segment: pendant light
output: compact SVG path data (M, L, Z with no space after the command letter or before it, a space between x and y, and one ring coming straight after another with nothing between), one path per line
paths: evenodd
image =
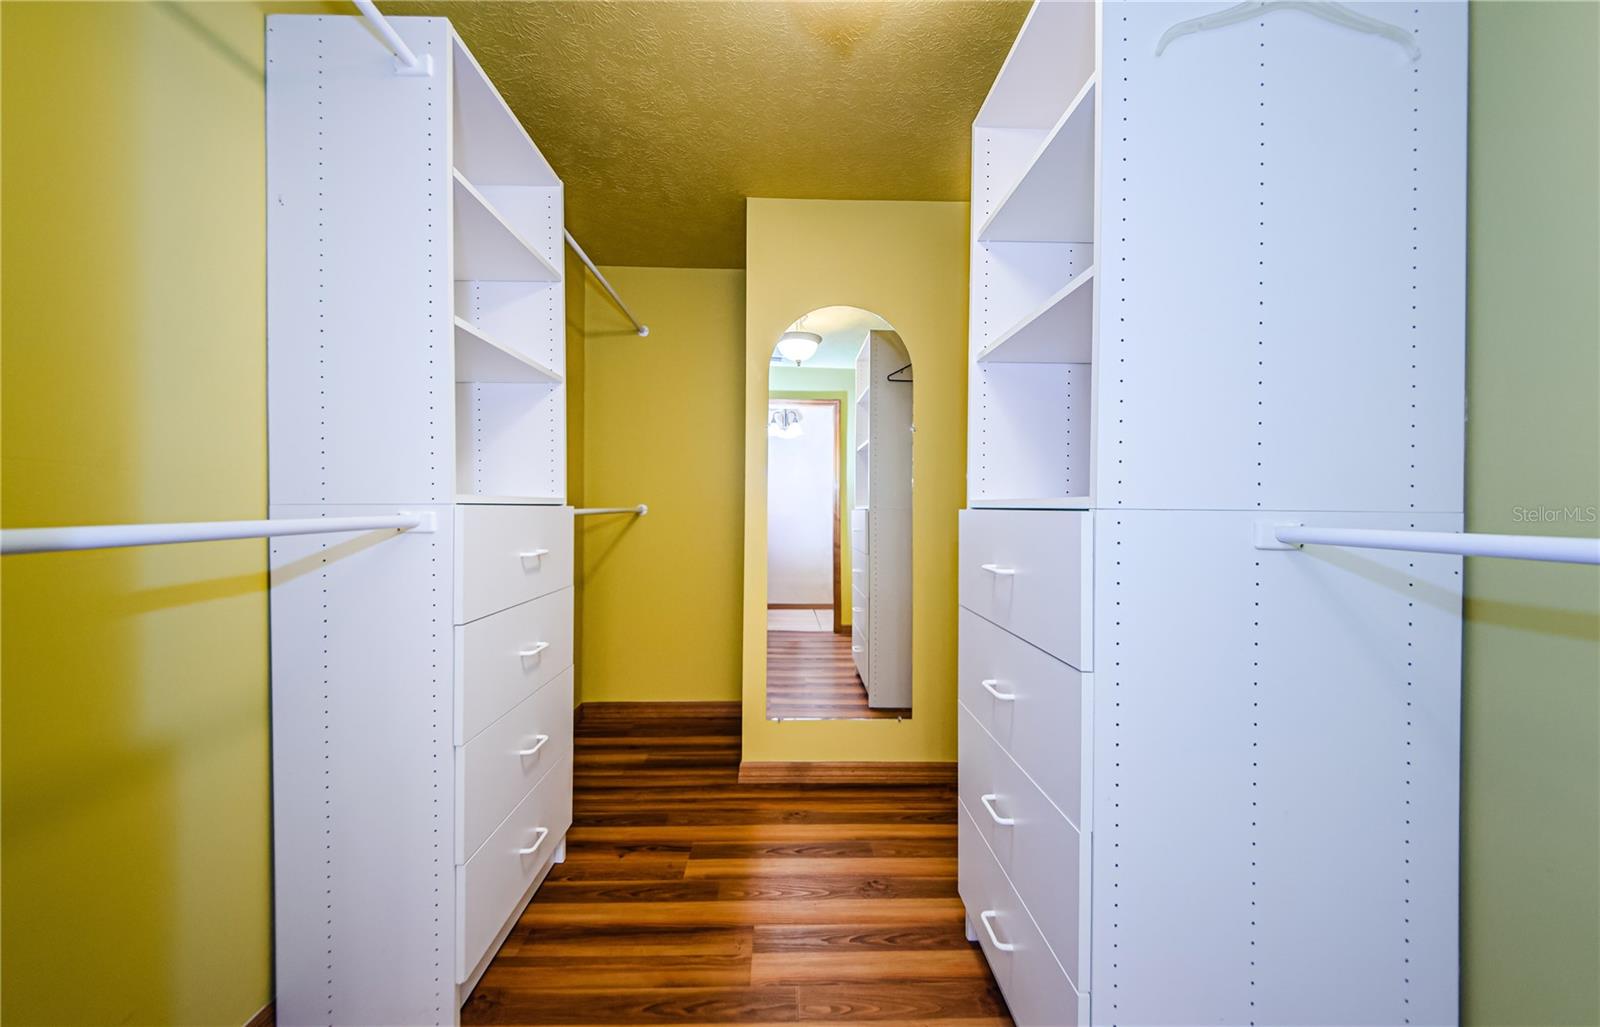
M777 343L776 350L784 359L793 361L798 366L815 355L822 341L822 336L816 333L802 330L806 318L802 317L791 329L784 332Z

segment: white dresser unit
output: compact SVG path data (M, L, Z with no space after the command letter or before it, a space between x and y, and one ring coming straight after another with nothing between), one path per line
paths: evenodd
M856 498L851 518L852 572L852 655L872 708L906 709L912 706L911 645L911 605L912 389L910 359L900 338L893 332L870 330L855 360L854 458Z
M410 509L432 517L431 530L275 539L271 545L272 697L277 1021L282 1024L449 1024L530 896L562 853L571 818L573 637L573 511L566 505L562 185L445 19L391 19L428 73L405 73L360 18L292 15L267 19L269 416L271 516L310 517Z
M1036 4L973 126L968 507L961 515L959 585L960 890L969 923L1019 1024L1442 1024L1458 1020L1458 821L1461 559L1453 556L1289 546L1270 541L1274 524L1460 531L1463 506L1466 4L1346 4L1399 32L1354 32L1336 7L1268 10L1230 25L1168 34L1170 28L1228 5L1046 2Z

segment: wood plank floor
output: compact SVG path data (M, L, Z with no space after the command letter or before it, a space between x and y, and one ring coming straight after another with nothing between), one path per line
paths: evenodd
M783 719L879 719L910 718L909 709L876 709L867 705L867 694L852 660L850 636L824 632L768 630L767 667L767 717Z
M576 737L574 820L566 862L554 868L461 1013L465 1024L689 1024L774 1022L977 1025L1011 1023L983 957L963 936L963 914L956 890L956 799L952 786L738 785L738 705L692 716L585 706Z

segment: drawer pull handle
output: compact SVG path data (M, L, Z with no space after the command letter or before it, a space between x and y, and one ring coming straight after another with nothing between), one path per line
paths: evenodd
M540 827L536 829L536 838L531 846L523 847L518 849L517 853L524 856L534 854L542 845L546 839L549 833L549 829L544 827Z
M1000 565L991 563L981 564L981 569L997 576L1014 576L1016 573L1016 569L1012 567L1004 567Z
M996 810L993 804L998 797L996 793L980 795L980 801L996 824L1002 826L1014 826L1017 822L1015 818L1001 816Z
M980 913L980 920L996 949L1002 952L1014 952L1017 946L1013 943L1002 942L996 934L990 919L999 915L997 910L985 910Z
M1001 682L997 679L985 679L980 682L983 688L994 698L999 701L1006 702L1015 702L1018 696L1014 693L1002 693L995 687Z
M550 553L549 548L540 548L529 551L518 553L519 560L525 562L531 560L539 560L542 556Z
M520 757L530 757L537 754L540 750L549 740L549 736L545 734L540 734L535 736L535 744L530 748L517 750L516 754Z
M543 651L550 647L550 642L540 641L530 648L518 651L518 656L524 659L536 657L540 655Z

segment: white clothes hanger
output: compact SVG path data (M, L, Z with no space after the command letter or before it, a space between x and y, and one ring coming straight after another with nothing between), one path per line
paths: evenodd
M1404 49L1412 61L1419 59L1421 52L1411 33L1397 26L1361 14L1330 0L1250 0L1227 9L1178 23L1166 30L1158 43L1155 52L1158 57L1172 41L1180 37L1252 19L1279 10L1298 10L1353 30L1389 39Z

